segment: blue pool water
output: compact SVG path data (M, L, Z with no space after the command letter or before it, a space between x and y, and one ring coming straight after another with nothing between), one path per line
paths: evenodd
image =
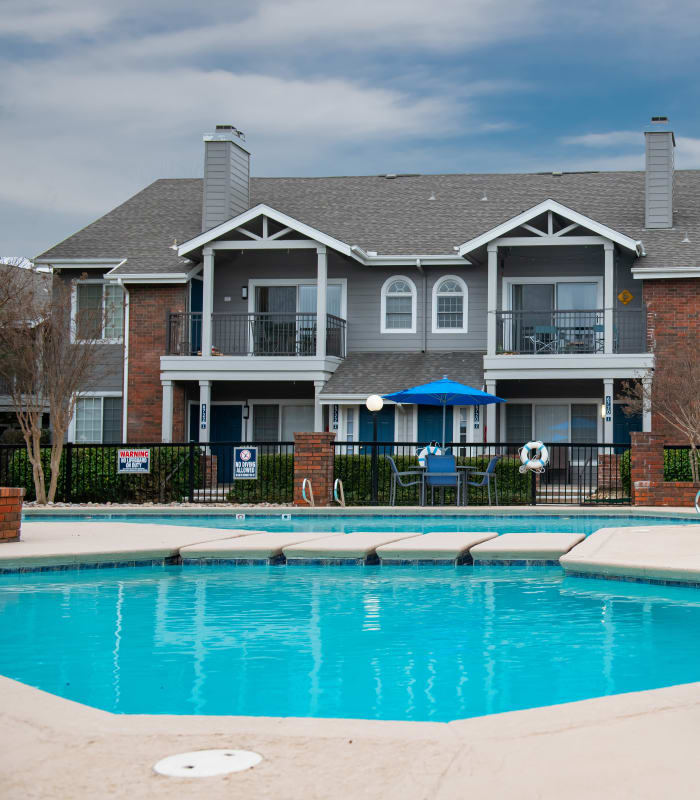
M245 519L236 519L235 513L227 515L179 515L175 513L154 515L112 514L89 517L82 515L56 517L52 515L33 515L27 519L47 521L76 521L88 519L99 521L118 520L127 522L195 526L220 528L261 529L272 531L322 531L337 532L370 531L426 532L439 531L492 531L500 533L521 532L572 532L589 534L600 528L642 525L699 524L698 517L677 517L589 514L585 515L547 514L491 515L486 513L473 516L444 513L433 515L334 515L305 515L291 512L291 519L282 519L282 512L268 515L246 515Z
M120 713L222 714L345 717L442 721L700 680L700 590L564 577L559 568L247 567L242 568L173 566L0 576L0 673L76 701Z

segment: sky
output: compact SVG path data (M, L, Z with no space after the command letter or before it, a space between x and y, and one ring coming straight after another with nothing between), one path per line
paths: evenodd
M158 177L200 177L203 157L202 135L223 122L243 130L252 152L252 175L266 176L642 169L643 131L651 115L668 114L677 139L676 167L700 169L700 114L697 43L700 32L700 4L694 0L439 0L208 0L207 4L175 0L0 0L0 256L34 256L101 216Z

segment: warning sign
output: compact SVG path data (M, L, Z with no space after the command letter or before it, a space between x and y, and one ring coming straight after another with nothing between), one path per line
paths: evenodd
M234 447L234 480L239 479L250 479L255 480L258 476L258 447Z
M117 470L119 474L150 473L150 449L120 449L118 452L118 461Z

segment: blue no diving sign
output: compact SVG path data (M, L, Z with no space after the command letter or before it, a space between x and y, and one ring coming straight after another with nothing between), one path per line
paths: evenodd
M239 479L257 479L258 475L258 447L244 447L234 447L234 467L233 476L234 480Z

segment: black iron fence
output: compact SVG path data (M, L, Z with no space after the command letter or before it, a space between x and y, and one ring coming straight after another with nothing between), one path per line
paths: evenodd
M573 504L630 504L629 470L625 481L623 455L630 446L621 444L561 443L548 445L550 459L546 471L540 475L520 472L519 443L448 443L445 449L455 455L457 469L463 489L461 501L471 505L486 505L495 502L497 492L499 505ZM335 477L342 479L346 503L350 505L420 505L423 468L417 458L425 443L335 442ZM426 492L426 501L431 503L431 494L441 503L456 503L456 489L449 488ZM485 473L494 457L498 459L489 492L489 480L476 473Z
M664 449L664 481L671 482L689 482L693 480L691 464L692 452L690 446L686 445L679 446L673 445L666 445ZM698 471L700 471L700 445L698 445L694 455L698 464Z
M497 351L503 354L549 355L556 354L593 354L605 352L605 338L604 309L584 310L508 311L497 312ZM646 308L614 310L611 348L613 353L647 353L647 319Z
M212 313L212 355L297 356L314 356L316 351L317 314L313 313L277 313L258 312L245 314ZM167 342L167 355L201 355L202 339L202 312L187 313L171 313L168 317ZM326 325L326 353L331 356L344 357L346 322L343 318L328 314Z
M156 443L119 445L115 444L66 444L61 458L55 502L87 503L170 503L174 502L291 503L293 499L293 443L265 442L246 443L236 442L217 442L205 447L195 443L173 444ZM0 486L25 487L27 501L35 500L35 493L32 468L24 445L0 445ZM255 479L234 477L234 447L257 448L257 473ZM148 473L119 473L119 450L148 450ZM50 447L43 447L42 462L47 488L50 475Z

